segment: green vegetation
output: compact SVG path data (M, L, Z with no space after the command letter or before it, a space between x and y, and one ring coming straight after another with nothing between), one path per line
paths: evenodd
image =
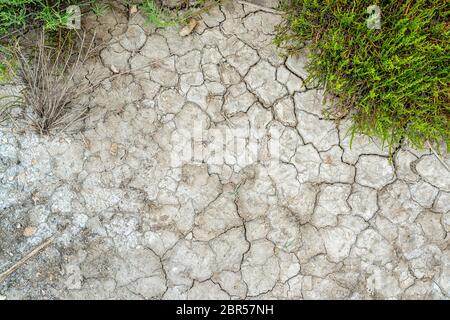
M450 130L449 126L450 112L449 80L450 62L450 46L448 16L450 12L450 5L449 1L433 0L377 1L366 0L291 0L284 3L281 9L285 11L286 22L278 27L278 34L275 40L276 44L286 49L287 54L295 54L305 47L311 52L311 59L307 68L310 74L308 81L318 83L337 97L337 109L350 111L353 119L352 134L359 133L378 136L386 143L392 146L402 141L407 141L416 147L423 148L428 142L435 145L445 142L449 148ZM367 8L374 3L381 9L381 29L369 29L366 21L368 17Z
M93 12L97 17L101 17L105 15L109 7L108 5L103 3L101 4L96 3L92 6L92 10Z

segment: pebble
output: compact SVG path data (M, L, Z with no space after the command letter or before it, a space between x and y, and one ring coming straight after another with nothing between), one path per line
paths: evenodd
M25 237L29 237L33 236L36 230L35 228L31 226L28 226L24 229L23 234Z

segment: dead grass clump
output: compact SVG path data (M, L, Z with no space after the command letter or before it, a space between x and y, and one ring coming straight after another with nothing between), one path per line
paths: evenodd
M20 102L23 106L25 119L30 123L34 130L41 134L48 134L54 131L63 131L86 117L88 110L87 104L82 102L79 98L90 90L93 86L84 76L83 66L95 50L93 46L94 37L87 43L85 34L79 37L77 42L67 36L56 45L47 45L45 33L42 32L33 51L25 50L20 46L16 46L14 51L18 61L17 75L23 83L22 98Z

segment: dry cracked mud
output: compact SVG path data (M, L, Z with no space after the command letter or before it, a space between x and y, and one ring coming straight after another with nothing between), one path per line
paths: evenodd
M86 16L86 22L108 46L84 68L86 80L96 72L106 76L104 81L86 97L91 109L80 133L48 137L1 128L0 134L0 272L5 270L49 237L55 236L54 242L0 284L0 299L239 299L248 298L305 299L450 298L450 173L432 152L419 152L406 147L397 147L391 162L387 151L375 140L356 135L350 148L349 119L332 120L323 116L322 90L303 85L305 57L282 58L272 44L274 28L282 19L277 14L237 3L216 8L205 14L195 32L186 37L179 37L177 28L156 29L146 24L139 14L130 18L119 8L104 17ZM173 132L201 127L205 134L193 144L209 145L208 132L233 127L247 128L261 146L258 162L247 162L231 148L221 165L206 157L198 162L173 164L172 157L184 141ZM271 156L279 152L278 161ZM449 156L443 158L450 165Z

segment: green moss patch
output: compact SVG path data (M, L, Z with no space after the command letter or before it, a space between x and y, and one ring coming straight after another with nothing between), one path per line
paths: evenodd
M289 0L281 6L286 14L286 21L278 27L278 33L275 43L286 49L288 54L294 54L306 46L312 54L307 69L309 73L309 81L314 81L325 87L327 91L337 96L336 108L345 109L351 112L353 120L352 132L378 136L385 142L392 146L404 140L419 148L432 144L448 143L450 134L449 125L450 112L449 85L450 56L449 43L449 24L448 19L450 3L442 0L371 1L359 0L348 1L342 0ZM371 18L366 9L374 4L379 7L381 15L381 28L377 29L366 23Z

